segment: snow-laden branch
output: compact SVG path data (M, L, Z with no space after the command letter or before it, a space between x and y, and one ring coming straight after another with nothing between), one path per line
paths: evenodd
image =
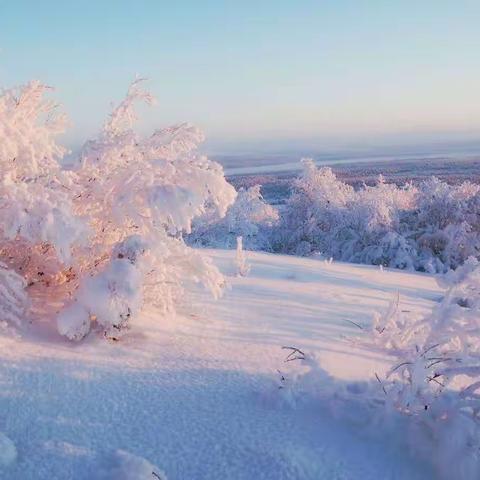
M60 333L76 340L83 338L93 325L97 325L111 338L117 338L128 326L146 302L152 302L166 311L173 309L183 284L191 280L203 283L217 297L221 292L224 279L209 259L185 245L182 236L190 232L193 219L212 209L222 218L237 194L225 180L222 167L197 152L197 146L204 138L201 131L186 123L157 130L151 136L141 137L132 129L137 119L135 107L138 102L154 103L152 95L143 88L143 79L136 79L131 85L124 100L115 108L97 137L85 143L73 170L63 171L58 162L66 151L55 140L64 127L64 116L56 114L56 105L43 99L48 88L36 82L5 92L0 96L0 161L4 174L0 187L0 258L12 273L4 279L19 292L27 292L32 300L32 315L42 305L43 314L51 315L54 309L59 309L58 326ZM5 289L4 302L12 312L17 312L17 300ZM24 286L10 281L16 275L23 280ZM52 305L50 312L44 312L47 305Z

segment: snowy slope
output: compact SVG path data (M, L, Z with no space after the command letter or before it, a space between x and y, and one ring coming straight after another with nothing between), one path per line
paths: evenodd
M229 278L230 288L218 302L196 288L185 297L180 314L166 318L153 311L146 312L131 333L119 343L107 343L103 338L92 336L77 346L60 339L43 326L33 326L34 334L25 333L22 339L0 336L0 430L16 445L17 455L2 466L0 451L0 479L133 479L154 478L164 472L169 480L235 479L346 479L434 479L427 467L415 462L404 449L400 449L394 439L366 435L353 423L333 419L328 411L296 409L282 401L277 385L278 370L284 368L282 345L291 345L318 354L323 368L343 382L369 378L386 368L386 359L353 346L348 337L361 331L350 321L361 325L369 322L373 311L383 309L398 291L403 309L422 314L443 294L432 277L374 268L258 253L247 254L252 267L249 277L234 277L234 251L210 251L212 257Z

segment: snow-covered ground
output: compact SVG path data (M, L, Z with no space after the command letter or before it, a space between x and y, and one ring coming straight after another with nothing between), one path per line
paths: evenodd
M163 472L169 480L284 479L347 480L434 479L433 473L401 447L401 440L382 434L367 433L356 421L336 420L328 409L295 408L283 400L278 385L279 372L286 368L284 344L317 354L322 367L344 384L373 377L375 372L382 373L388 365L387 359L353 345L350 338L362 331L352 323L367 325L375 310L383 310L399 291L401 307L413 313L426 313L443 294L432 276L360 266L260 253L247 253L252 268L248 277L235 277L234 251L209 251L227 277L231 286L217 302L202 290L194 289L183 299L181 311L174 317L165 317L152 310L145 313L127 336L115 344L95 335L76 345L61 338L44 325L34 326L18 340L7 335L0 336L0 433L0 476L1 480L132 479L162 478Z

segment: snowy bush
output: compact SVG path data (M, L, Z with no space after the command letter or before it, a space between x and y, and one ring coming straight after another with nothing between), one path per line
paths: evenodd
M353 423L371 434L387 431L402 446L407 446L411 452L432 464L439 479L477 480L480 469L480 262L471 256L463 265L439 279L440 283L447 288L445 296L425 317L402 309L402 298L396 294L383 314L375 314L370 331L363 331L355 340L356 347L364 347L366 351L378 353L390 360L391 366L383 376L372 371L372 380L345 382L330 377L314 356L297 348L285 347L288 351L277 386L280 390L280 396L287 404L295 407L304 406L320 408L336 416L341 420Z
M405 219L418 252L417 268L427 271L443 273L462 264L470 256L480 256L480 232L478 220L480 193L480 186L466 182L457 186L451 186L435 178L432 178L423 182L419 185L415 208Z
M399 412L410 418L412 429L416 439L415 448L427 456L434 455L437 459L436 464L443 478L476 479L480 469L480 263L472 257L454 272L450 272L441 281L448 289L444 298L433 310L431 314L418 320L400 311L398 297L391 305L383 317L377 316L372 331L373 344L382 351L394 356L393 366L381 383L386 397L386 403L390 411Z
M338 181L330 168L317 169L311 159L302 159L303 173L294 183L294 190L286 205L275 241L276 249L290 253L305 255L316 252L326 252L328 244L327 236L337 222L341 221L342 210L353 196L354 192L351 187Z
M195 221L192 233L188 238L188 242L194 245L221 248L235 248L237 236L242 236L245 249L271 251L270 241L272 227L278 222L279 216L278 211L273 207L265 202L260 192L261 186L256 185L246 189L240 189L234 203L228 209L226 215L222 218L215 212L209 212Z
M457 186L451 186L435 178L428 179L416 186L409 184L399 187L393 184L387 184L381 175L375 186L365 186L356 190L337 179L330 168L317 168L311 159L303 160L304 171L294 184L294 190L283 211L281 221L274 234L272 242L276 251L304 255L318 254L344 261L379 265L414 270L443 273L462 264L470 256L480 256L480 186L466 182Z
M20 88L6 91L0 97L0 160L4 173L0 186L0 259L4 264L0 279L1 310L10 312L8 320L17 322L26 303L25 291L31 301L30 315L50 315L57 309L59 332L71 339L80 339L88 333L92 321L98 323L109 337L124 329L146 301L154 303L165 311L172 309L183 284L191 280L201 282L217 295L221 292L223 278L208 258L186 246L181 236L191 232L192 220L210 210L222 218L235 198L235 191L225 180L221 166L201 155L195 150L204 137L198 129L188 124L181 124L156 131L144 139L133 131L136 101L153 102L151 95L142 89L142 79L137 79L130 87L126 97L113 111L97 138L86 142L72 170L63 170L58 163L66 151L56 143L56 135L64 130L65 116L56 114L56 105L43 99L47 87L35 82Z
M57 106L43 98L48 87L34 81L22 87L4 91L0 96L0 162L3 174L0 184L0 260L3 264L1 276L2 292L0 299L3 316L2 320L17 324L24 318L27 305L25 287L32 292L31 299L38 298L38 287L52 286L52 300L57 296L59 286L64 283L66 267L72 261L71 248L75 242L81 243L85 231L83 221L74 216L72 194L73 174L61 170L58 161L66 151L56 144L55 137L65 129L65 116L57 113ZM31 307L44 303L39 301Z

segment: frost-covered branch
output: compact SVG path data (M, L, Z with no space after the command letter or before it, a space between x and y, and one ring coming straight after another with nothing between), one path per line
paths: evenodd
M131 85L124 100L115 108L98 136L85 144L73 169L65 172L58 163L65 151L55 140L64 127L64 116L56 114L56 105L42 99L48 88L37 82L5 92L0 96L0 161L4 174L0 187L0 259L11 274L5 276L4 304L18 317L22 297L14 298L11 291L31 297L33 318L41 309L44 315L51 315L54 308L60 310L57 321L60 333L74 340L82 339L95 324L109 336L117 338L148 301L167 311L172 310L184 285L192 280L202 283L218 297L224 283L222 276L207 257L187 247L182 238L191 231L192 221L210 210L222 217L236 197L235 190L225 180L222 167L197 152L197 146L204 138L202 131L186 123L157 130L151 136L141 137L132 129L137 119L135 108L138 102L154 103L152 95L143 88L143 79L136 79ZM53 307L49 313L44 310L50 303ZM22 287L16 280L15 274L22 280Z

